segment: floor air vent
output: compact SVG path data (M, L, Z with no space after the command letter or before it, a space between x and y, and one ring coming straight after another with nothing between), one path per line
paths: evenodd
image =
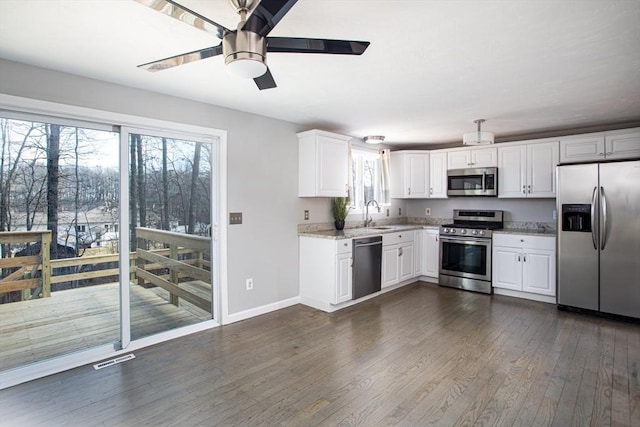
M122 356L106 361L98 363L93 365L94 369L97 370L101 369L121 363L135 358L135 355L132 353Z

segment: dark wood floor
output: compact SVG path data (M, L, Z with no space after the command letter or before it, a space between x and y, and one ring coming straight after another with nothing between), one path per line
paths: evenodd
M477 294L419 283L331 315L300 305L137 351L135 360L98 371L88 366L0 391L0 426L178 425L233 426L392 425L420 426L427 425L541 425L574 426L603 425L640 426L640 325L559 311L552 305L506 297Z

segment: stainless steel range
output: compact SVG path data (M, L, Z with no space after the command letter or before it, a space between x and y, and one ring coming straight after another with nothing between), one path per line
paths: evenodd
M454 210L453 223L440 226L440 250L439 285L490 294L492 293L491 279L492 251L492 230L503 228L503 210Z

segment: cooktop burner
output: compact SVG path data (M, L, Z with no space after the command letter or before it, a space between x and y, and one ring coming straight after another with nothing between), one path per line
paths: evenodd
M503 211L472 211L454 210L453 223L440 226L440 234L459 235L467 235L470 237L475 236L485 238L491 238L491 230L495 230L503 228Z

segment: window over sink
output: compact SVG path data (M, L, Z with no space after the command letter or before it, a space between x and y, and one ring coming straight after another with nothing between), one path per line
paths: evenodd
M351 188L351 208L358 212L364 211L365 203L373 198L378 202L380 206L386 205L390 205L390 200L388 196L388 189L385 190L383 183L383 164L381 153L374 151L354 148L351 152L351 180L350 184Z

